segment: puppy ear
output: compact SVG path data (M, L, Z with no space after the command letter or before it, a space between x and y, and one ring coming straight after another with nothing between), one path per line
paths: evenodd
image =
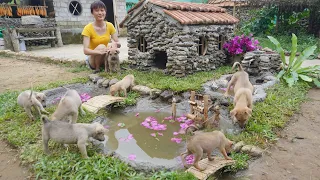
M252 113L252 109L251 109L247 107L246 106L246 111L245 111L250 117Z
M230 115L231 117L236 115L237 113L236 109L232 109L234 110L230 111Z

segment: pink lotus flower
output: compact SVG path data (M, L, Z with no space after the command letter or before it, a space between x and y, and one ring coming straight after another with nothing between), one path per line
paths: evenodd
M154 137L156 137L156 134L154 133L149 134Z
M135 116L138 117L139 115L139 113L136 113Z
M175 136L180 134L177 132L173 132L174 137Z
M131 134L126 138L129 140L134 139L133 134Z
M169 117L164 117L164 120L170 120L174 118L171 116L167 116Z
M174 142L179 143L177 144L181 143L182 139L183 138L171 138L171 141Z
M134 161L136 159L136 155L134 154L130 154L128 157L129 160Z
M185 120L185 124L190 125L194 123L194 121L189 119L186 121Z
M176 120L179 122L183 122L188 118L184 116L180 116L182 117L178 117Z
M184 123L180 124L181 129L183 129L184 130L188 128L188 124Z

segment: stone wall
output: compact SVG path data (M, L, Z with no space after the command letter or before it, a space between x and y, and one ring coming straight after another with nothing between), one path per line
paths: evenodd
M241 63L245 71L249 73L249 75L256 76L254 77L265 75L273 74L273 75L280 71L280 66L282 62L278 53L261 51L258 50L256 51L249 52L245 54L244 59Z
M151 7L149 4L148 8L144 9L135 19L128 23L128 45L129 49L128 54L129 55L128 60L132 66L142 70L148 70L155 66L155 54L160 51L165 51L167 55L166 73L180 77L199 71L205 71L212 70L220 66L225 62L226 56L222 51L218 50L218 41L219 34L223 35L230 39L233 31L233 25L209 25L187 26L182 26L170 17L164 15L162 10L156 7ZM204 36L208 41L208 46L207 53L203 56L198 55L198 44L200 36ZM140 36L145 37L147 44L147 52L142 52L137 49L138 39Z

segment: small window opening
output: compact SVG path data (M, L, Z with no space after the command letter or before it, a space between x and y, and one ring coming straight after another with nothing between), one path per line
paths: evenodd
M223 46L226 40L225 36L219 35L218 42L218 49L221 50L223 49Z
M147 50L146 51L147 43L144 37L140 37L138 43L138 49L142 52L146 52Z
M206 38L203 36L201 38L200 36L198 47L198 52L200 56L204 56L206 54L207 50L208 43Z

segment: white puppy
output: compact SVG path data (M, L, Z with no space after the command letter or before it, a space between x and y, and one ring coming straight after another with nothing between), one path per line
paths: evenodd
M82 102L80 97L77 91L72 89L68 89L67 87L67 91L60 101L57 108L53 114L51 115L52 120L66 120L70 122L68 123L75 123L77 122L78 114L78 109L80 109L82 115L85 115L85 113L83 109L82 108Z
M35 110L36 109L40 117L41 115L41 110L43 113L50 114L43 108L46 107L46 95L43 93L36 92L29 90L23 91L25 92L20 93L17 99L17 103L22 107L24 108L30 119L35 120L34 116L32 114L31 109L33 106Z

